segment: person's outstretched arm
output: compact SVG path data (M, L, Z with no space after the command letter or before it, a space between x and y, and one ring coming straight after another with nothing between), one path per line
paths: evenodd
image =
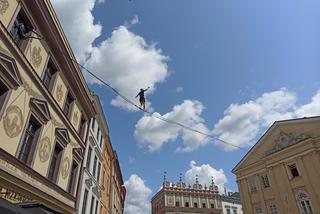
M149 87L144 90L145 91L146 91L151 87Z

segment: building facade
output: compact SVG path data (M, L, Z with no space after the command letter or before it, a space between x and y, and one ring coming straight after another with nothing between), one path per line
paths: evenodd
M222 206L219 194L218 187L214 184L213 179L209 188L201 186L196 178L196 184L193 185L193 189L189 184L188 188L185 183L183 183L181 177L179 182L175 186L170 183L165 177L164 179L163 186L159 192L153 197L151 202L152 210L152 214L177 214L175 213L184 214L205 214L203 213L212 214L222 214Z
M97 214L101 212L101 208L102 204L101 199L102 184L103 180L102 173L103 153L104 147L104 143L108 136L109 132L106 120L105 119L103 110L98 97L99 96L93 95L93 103L97 114L90 121L90 126L86 144L85 156L84 160L83 169L83 175L80 183L81 185L81 191L79 199L79 203L78 214Z
M243 214L242 207L240 199L240 194L237 192L233 193L229 192L228 195L221 195L220 199L222 204L223 214Z
M119 162L118 157L116 151L114 151L113 154L112 164L111 177L111 181L110 194L111 192L110 199L110 208L111 214L122 214L124 211L124 207L125 193L126 193L124 185L123 179Z
M260 214L265 213L274 214L279 213L302 214L311 214L320 213L320 187L319 183L320 173L320 117L313 117L275 122L233 170L237 177L237 181L241 196L241 200L244 213L249 214Z
M36 204L58 213L69 214L76 212L77 195L79 191L79 182L81 166L87 133L89 119L95 115L95 110L91 98L91 94L78 66L73 60L74 56L55 14L49 0L2 0L0 4L0 153L0 197L10 202L32 205Z
M109 135L104 140L103 160L102 167L102 179L101 184L102 188L101 193L101 208L100 213L103 214L107 214L111 213L111 210L110 199L112 191L111 190L112 167L113 155L113 150L111 142Z

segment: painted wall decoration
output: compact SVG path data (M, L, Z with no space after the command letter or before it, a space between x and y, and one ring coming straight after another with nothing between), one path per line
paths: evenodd
M79 119L78 113L77 110L74 114L73 119L74 124L77 124Z
M59 128L63 128L65 126L63 124L59 122L54 118L52 118L51 121L54 126Z
M62 162L61 175L63 179L66 179L69 173L70 165L70 161L68 157L65 157Z
M0 13L1 15L5 14L8 8L9 8L9 4L8 0L0 0Z
M8 137L12 138L17 137L20 133L22 129L23 125L23 115L21 110L18 106L14 105L7 107L6 113L3 120L5 133L6 133Z
M28 95L38 99L43 99L43 96L36 92L32 87L26 80L22 78L23 82L23 86L25 90L28 94Z
M42 61L41 50L41 48L39 47L33 47L31 53L31 62L36 68L40 68L39 67Z
M38 151L39 157L41 162L45 162L49 159L51 151L52 145L51 147L51 142L49 138L50 137L44 137L40 142L39 146L39 150Z
M56 97L58 102L61 102L63 97L62 85L58 85L60 86L57 86L56 93Z

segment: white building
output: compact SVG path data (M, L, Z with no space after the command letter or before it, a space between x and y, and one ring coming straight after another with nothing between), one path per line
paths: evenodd
M96 214L100 213L101 201L101 174L103 158L102 152L103 150L103 144L104 138L106 138L108 134L108 128L101 105L99 99L96 95L93 95L94 102L94 106L97 114L94 118L91 118L88 137L86 141L86 145L85 156L82 167L83 167L83 172L82 177L80 183L80 198L78 206L78 214Z
M240 194L237 192L233 193L228 193L228 195L223 195L220 197L222 205L223 213L224 214L243 214L242 207L240 199Z

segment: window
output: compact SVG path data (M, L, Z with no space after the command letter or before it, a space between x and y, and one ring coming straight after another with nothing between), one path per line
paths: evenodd
M202 208L206 208L206 204L204 203L202 203Z
M74 98L70 95L72 94L68 93L65 104L64 108L64 112L67 117L68 117L70 116L71 106L74 100Z
M309 198L307 194L303 192L301 192L298 194L298 198L301 209L303 214L313 214L313 211Z
M93 214L94 204L94 200L95 200L93 196L92 196L90 210L90 214Z
M269 208L270 210L270 214L278 214L277 208L275 204L271 204Z
M98 199L96 202L95 210L95 214L99 213L98 212Z
M90 172L90 161L91 159L92 149L89 145L88 152L86 162L86 167Z
M43 81L47 88L50 90L52 86L53 78L53 77L56 72L56 70L51 61L49 61L49 62L46 69L44 73Z
M56 143L51 161L48 175L48 179L55 183L56 182L59 170L59 167L63 151L63 149L59 144L57 141Z
M68 192L73 195L75 188L77 173L78 169L78 165L74 160L72 164L71 172L68 185Z
M85 131L86 121L82 116L81 119L79 129L79 134L81 138L84 138Z
M263 208L258 207L260 208L255 208L255 213L258 214L263 214L262 209Z
M92 118L92 130L96 129L95 128L95 118Z
M99 141L100 133L100 128L98 127L96 138L98 142Z
M269 184L268 176L267 175L263 175L262 177L261 175L262 186L265 188L270 187L270 182Z
M215 208L214 204L212 202L211 204L211 208Z
M296 164L293 164L288 166L291 173L292 178L300 176L298 170L296 166Z
M97 156L95 156L94 159L93 170L92 175L95 176L96 174L97 160Z
M237 208L233 208L233 214L237 214Z
M98 165L98 169L97 178L98 183L100 179L100 176L101 164L99 161Z
M227 214L231 214L231 209L230 208L226 208Z
M39 134L41 127L40 123L35 119L33 115L31 115L27 124L24 135L23 136L20 148L18 154L18 159L25 163L25 164L30 165L32 160L31 160L33 156L35 146L37 142Z
M100 148L102 148L102 144L103 138L101 134L99 145L100 145Z
M17 16L10 30L10 33L16 44L17 44L20 46L22 44L22 40L26 38L28 33L33 30L33 28L26 15L22 9Z
M194 203L194 207L197 208L198 206L198 205L195 201Z
M5 105L7 98L9 94L9 90L10 91L8 87L1 81L1 78L0 81L0 114L2 110ZM0 116L1 118L1 113Z
M89 190L85 189L84 197L83 201L82 212L80 213L85 214L86 212L86 207L87 203L88 191Z
M185 202L185 207L189 207L189 202Z
M179 201L176 201L175 204L176 207L179 207Z
M249 185L251 193L252 192L257 191L257 188L256 183L254 178L253 178L249 180Z

